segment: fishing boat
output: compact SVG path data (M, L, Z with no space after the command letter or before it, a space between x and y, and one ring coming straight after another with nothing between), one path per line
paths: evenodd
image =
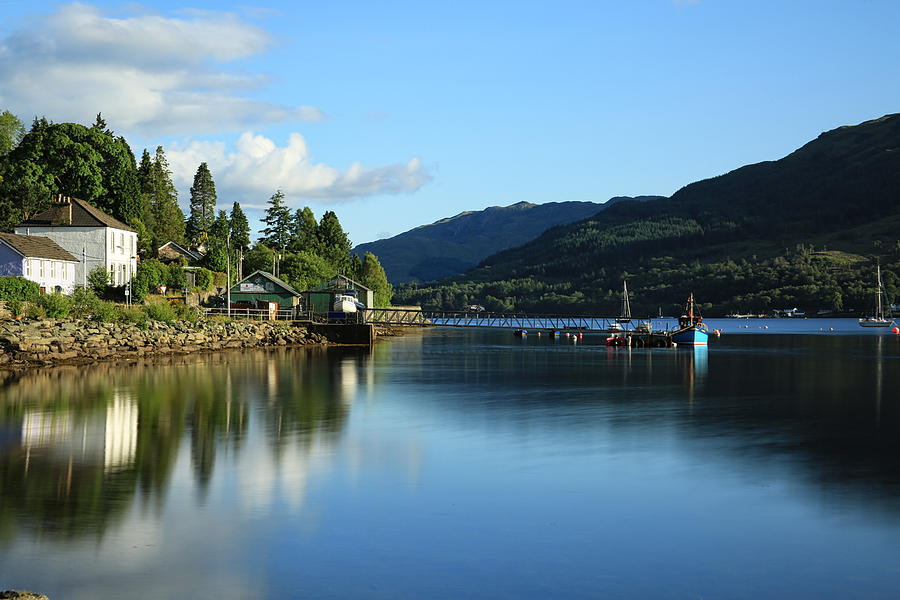
M702 317L695 312L693 294L691 293L687 302L685 313L678 319L679 329L672 334L672 341L679 345L700 346L704 346L708 344L708 330L706 326L702 321Z
M621 308L620 312L620 316L615 319L619 323L630 323L632 319L631 313L630 302L627 287L627 281L623 281L623 291Z
M889 317L884 317L882 299L884 295L884 291L880 273L880 264L877 264L877 271L876 304L876 310L874 315L858 319L859 325L863 327L891 327L895 322Z

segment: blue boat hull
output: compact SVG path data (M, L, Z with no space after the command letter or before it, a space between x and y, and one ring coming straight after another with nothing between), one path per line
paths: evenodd
M708 333L701 329L693 327L674 334L672 337L673 342L680 345L699 346L704 346L708 344Z

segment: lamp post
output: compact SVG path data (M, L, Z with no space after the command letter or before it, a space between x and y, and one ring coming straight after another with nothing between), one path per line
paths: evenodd
M230 291L231 287L230 274L230 230L227 235L226 255L226 295L227 315L229 319L231 316L231 295Z

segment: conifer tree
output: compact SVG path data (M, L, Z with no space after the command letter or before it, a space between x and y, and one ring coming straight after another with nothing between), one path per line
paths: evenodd
M231 242L232 248L239 249L245 251L249 249L251 243L250 236L250 228L248 220L245 214L242 210L238 202L234 202L230 216L229 223L230 221Z
M190 191L190 216L188 220L186 231L188 238L195 242L202 233L209 235L212 225L216 218L215 209L217 196L214 182L210 171L206 162L202 162L199 166L195 174Z
M178 204L177 197L177 192L171 179L171 173L162 146L158 146L151 167L151 175L149 184L154 225L153 237L155 241L154 247L158 249L160 245L170 241L184 245L185 222L184 215Z
M315 254L319 252L318 233L318 225L311 209L307 206L297 210L294 216L292 226L292 232L291 251L303 251Z
M351 244L349 238L342 228L336 214L332 211L327 211L321 218L318 228L319 255L334 266L340 272L345 272L349 269L351 260L350 256Z
M290 240L292 227L290 211L284 203L284 193L279 189L271 197L269 201L269 206L266 211L266 215L263 221L267 226L261 231L265 237L265 241L268 246L283 252Z

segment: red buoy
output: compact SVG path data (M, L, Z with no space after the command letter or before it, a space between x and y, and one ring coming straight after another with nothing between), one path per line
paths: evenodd
M892 330L892 333L896 334L900 334L900 328L899 328L895 326Z

